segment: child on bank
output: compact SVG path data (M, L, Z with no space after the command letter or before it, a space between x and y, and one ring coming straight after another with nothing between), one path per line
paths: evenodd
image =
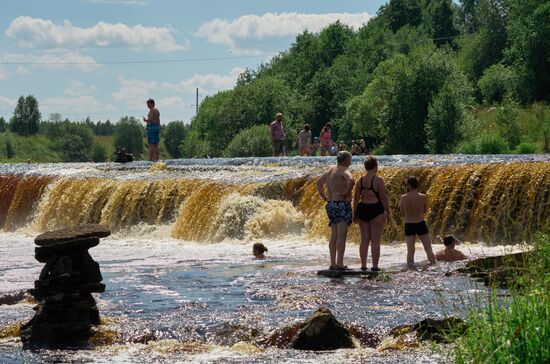
M423 194L418 191L419 182L418 178L414 176L410 176L407 180L406 185L406 194L402 195L400 201L400 208L401 214L405 223L404 227L407 246L407 267L414 269L415 238L418 235L423 245L430 264L436 264L436 259L432 250L431 241L427 226L424 220L424 216L428 209L427 195Z

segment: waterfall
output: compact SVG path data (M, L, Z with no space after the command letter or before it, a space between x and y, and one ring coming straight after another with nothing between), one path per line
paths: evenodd
M103 178L94 177L11 174L0 174L0 226L5 231L12 231L27 225L37 232L85 223L102 223L117 232L142 223L152 225L171 225L172 238L207 242L227 239L270 238L294 234L312 238L328 237L329 229L323 201L317 195L315 182L322 169L305 177L282 179L272 182L240 182L238 167L232 167L233 175L230 181L224 181L181 176L170 177L119 179L112 176ZM429 195L429 209L426 219L432 235L452 233L467 241L484 241L490 243L514 243L529 240L535 232L550 229L550 162L511 162L511 163L467 164L426 167L381 167L379 173L386 183L390 206L396 222L395 226L386 225L383 239L385 243L403 239L399 209L399 199L404 190L406 176L415 175L420 178L420 190ZM358 226L352 226L349 235L351 241L358 241ZM362 174L355 168L354 179Z

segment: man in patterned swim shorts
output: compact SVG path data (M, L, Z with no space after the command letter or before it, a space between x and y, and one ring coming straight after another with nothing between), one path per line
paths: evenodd
M326 209L331 229L331 236L329 241L330 263L329 269L338 270L343 270L347 269L343 262L348 228L352 221L351 193L354 185L354 181L349 169L352 157L350 153L346 151L342 151L337 154L337 165L328 169L318 180L316 186L321 197L326 201ZM328 186L328 198L325 190Z

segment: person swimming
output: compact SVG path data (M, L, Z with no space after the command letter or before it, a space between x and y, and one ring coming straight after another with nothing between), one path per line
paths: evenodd
M264 253L268 251L267 247L262 243L254 243L253 246L252 252L256 260L257 259L265 259L265 255Z
M460 242L452 235L447 235L440 239L445 246L445 249L438 251L435 255L436 259L440 261L452 262L462 260L468 259L467 256L460 251L455 248L456 244Z

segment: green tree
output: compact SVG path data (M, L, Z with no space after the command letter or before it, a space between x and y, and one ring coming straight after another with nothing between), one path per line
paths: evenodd
M378 13L378 16L385 20L393 31L396 31L406 25L417 26L421 24L422 20L422 10L420 6L420 2L415 0L390 0L389 3L381 7Z
M126 148L127 152L133 154L136 159L144 152L144 127L133 117L126 116L121 118L117 125L115 126L115 130L113 144L115 148L120 146Z
M449 44L453 43L453 39L448 37L454 37L459 34L454 24L454 18L453 5L451 0L432 0L425 3L423 14L423 25L431 38L435 39L434 42L438 45Z
M15 152L12 140L9 133L5 139L5 141L6 155L9 160L15 156Z
M27 136L35 134L39 131L39 125L41 116L36 98L31 94L26 97L21 96L18 101L13 113L13 116L10 122L10 129L11 131L21 135Z
M65 133L59 142L62 159L65 162L84 162L89 160L91 156L93 141L93 134L90 128L85 123L66 123L65 128Z
M228 145L223 154L227 157L264 157L272 155L272 147L271 136L269 128L267 125L256 125L239 132Z
M95 162L106 162L108 158L107 157L107 153L104 147L104 146L99 143L95 142L92 147L91 156L91 160Z
M499 63L487 68L478 82L478 87L485 103L498 103L502 101L506 95L512 95L512 94L516 88L516 82L514 73L512 69Z
M191 130L187 135L183 142L180 145L180 154L183 158L204 157L211 155L211 150L210 143L206 140L199 136L198 130Z
M4 118L2 117L0 117L0 132L2 132L2 133L6 131L6 122Z
M163 131L164 143L168 151L172 157L176 159L181 157L180 145L185 138L187 134L190 129L190 125L186 125L180 121L175 121L169 123L165 126Z
M464 70L472 81L477 81L486 68L501 61L506 47L508 37L507 32L507 23L508 9L506 0L480 0L475 7L475 20L473 22L477 28L476 32L472 36L460 38L459 43L461 49L459 55L460 62Z
M509 0L510 6L510 13L508 27L510 47L507 51L506 59L512 66L518 77L518 92L523 102L528 102L534 100L550 100L550 2L546 0Z

